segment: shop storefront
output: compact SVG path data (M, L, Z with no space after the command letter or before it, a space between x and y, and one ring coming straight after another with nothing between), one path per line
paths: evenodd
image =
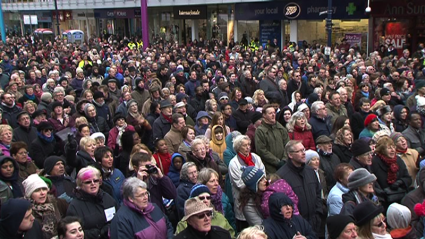
M87 39L96 35L96 21L94 17L94 13L93 10L85 9L87 10L75 10L72 12L73 16L72 26L74 30L80 30L84 32Z
M59 13L59 17L60 31L62 32L67 30L74 29L73 23L72 19L73 19L72 11L70 10L59 10L58 13ZM52 11L53 16L52 21L54 23L52 27L56 34L56 11Z
M307 0L299 2L277 2L247 3L235 4L235 19L236 21L235 40L242 41L250 41L254 38L258 37L262 45L266 45L268 41L272 41L275 37L281 45L288 41L301 42L305 40L309 43L315 41L321 44L326 44L327 40L326 26L326 20L327 14L323 14L327 9L327 0ZM333 13L332 20L333 26L332 43L338 43L348 34L355 34L360 35L361 40L358 44L365 50L367 43L368 21L368 17L364 12L367 1L362 0L344 1L338 1L334 0L332 7Z
M131 19L135 19L135 9L131 8L125 9L116 10L112 9L102 10L95 10L94 15L97 20L97 30L98 30L97 34L118 34L124 36L131 36L132 31L131 30Z
M400 56L403 49L408 49L412 51L416 51L417 47L420 42L425 42L425 3L423 0L401 1L391 1L373 2L371 6L372 10L371 14L373 23L373 48L377 49L382 45L388 46L391 42L398 51Z
M173 8L173 15L175 20L180 20L179 25L180 33L178 37L184 43L188 42L189 40L193 40L202 38L205 39L207 38L207 5L201 5L197 6L179 6Z

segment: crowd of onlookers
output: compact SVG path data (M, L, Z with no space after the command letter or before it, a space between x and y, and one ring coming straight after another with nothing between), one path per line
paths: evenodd
M281 49L273 43L264 47L253 44L248 46L201 39L182 46L160 40L143 50L141 40L112 36L106 39L92 39L80 45L69 43L65 40L44 41L36 39L11 37L1 44L0 81L0 150L0 238L58 238L63 239L80 238L239 238L244 239L273 238L340 238L420 238L424 236L425 198L425 99L425 50L422 43L413 53L408 48L399 53L391 46L384 46L369 54L350 46L344 39L332 49L330 56L324 55L324 48L317 43L300 45L289 43Z

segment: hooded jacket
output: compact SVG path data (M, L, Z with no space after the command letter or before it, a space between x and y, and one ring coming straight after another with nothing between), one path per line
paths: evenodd
M395 119L393 120L393 124L396 132L403 132L407 127L408 126L407 119L403 120L401 118L401 111L406 108L408 115L410 111L409 108L403 105L396 105L393 110L393 114Z
M281 208L285 205L289 205L293 206L291 199L287 197L284 193L275 193L270 196L269 203L270 213L270 217L263 221L264 230L267 235L269 239L292 239L298 232L302 235L309 239L317 238L312 228L308 222L300 216L296 215L292 215L291 219L285 219L281 212Z
M212 129L211 131L211 135L210 148L219 155L221 161L222 159L223 161L223 156L224 152L226 149L226 144L224 134L225 136L225 130L223 127L219 125L215 125ZM217 139L214 133L215 129L218 129L216 128L221 128L223 133L223 138L220 140Z
M279 179L267 187L266 191L262 193L262 197L261 210L263 218L268 218L270 215L269 200L271 195L278 192L283 193L288 196L291 200L293 204L293 207L294 211L293 210L294 215L299 215L298 206L298 197L294 192L291 187L285 180L281 179Z
M26 213L32 204L28 200L22 199L11 199L3 205L0 216L0 238L15 239L31 238L32 239L39 238L43 238L41 227L37 220L34 220L32 228L22 234L18 234L18 230L21 223Z
M180 181L180 172L181 168L179 169L175 168L174 163L174 159L177 157L181 157L182 159L182 165L186 162L185 158L179 153L174 153L171 158L171 164L169 168L168 174L167 175L171 180L177 189L178 185L179 187Z
M12 158L8 156L1 156L0 159L0 167L8 160L12 162L14 166L14 170L12 175L11 177L7 177L3 176L0 172L0 180L5 183L10 185L8 187L12 193L14 198L19 198L24 196L24 189L22 185L22 181L24 180L19 177L19 166L17 162Z

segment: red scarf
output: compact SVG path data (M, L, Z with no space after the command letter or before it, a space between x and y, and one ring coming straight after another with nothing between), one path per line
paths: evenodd
M407 152L407 148L404 150L402 150L396 149L396 152L400 154L405 154Z
M394 156L394 158L390 158L381 154L377 153L378 157L380 157L385 164L386 164L388 168L387 183L391 185L392 184L397 180L397 173L399 169L399 167L397 163L397 155Z
M255 165L252 159L252 155L250 152L248 156L245 156L240 153L237 153L238 155L245 163L246 164L249 166L255 166Z
M172 123L172 118L165 115L161 112L161 115L170 123Z

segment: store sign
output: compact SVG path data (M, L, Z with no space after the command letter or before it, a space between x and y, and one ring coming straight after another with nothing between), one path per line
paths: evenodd
M295 19L300 15L301 11L301 7L296 3L291 2L293 3L288 3L285 7L285 16L289 19Z
M390 17L399 16L425 15L425 2L422 0L413 0L411 1L394 1L376 2L372 2L371 5L372 10L371 15L376 16L392 16Z
M260 26L259 24L260 30L260 42L264 49L268 42L268 41L273 42L274 39L277 39L278 44L280 49L281 33L281 21L260 21Z
M346 39L348 44L350 44L350 47L357 45L359 47L361 47L362 35L363 34L351 33L346 33L345 35L345 39Z
M318 15L320 13L328 10L328 4L327 0L307 0L303 1L286 3L283 1L274 1L258 3L243 3L235 4L235 20L284 20L288 19L293 20L293 19L306 20L322 20L326 18L326 15ZM335 19L351 20L356 19L365 19L369 17L364 12L367 1L359 0L354 0L350 1L333 1L332 10L332 18Z
M134 9L122 9L120 10L96 10L95 12L95 16L99 18L134 18L135 14L135 13Z
M173 10L174 15L174 19L206 19L207 14L207 10L206 6L191 6L187 7L183 6L184 7L174 7Z

